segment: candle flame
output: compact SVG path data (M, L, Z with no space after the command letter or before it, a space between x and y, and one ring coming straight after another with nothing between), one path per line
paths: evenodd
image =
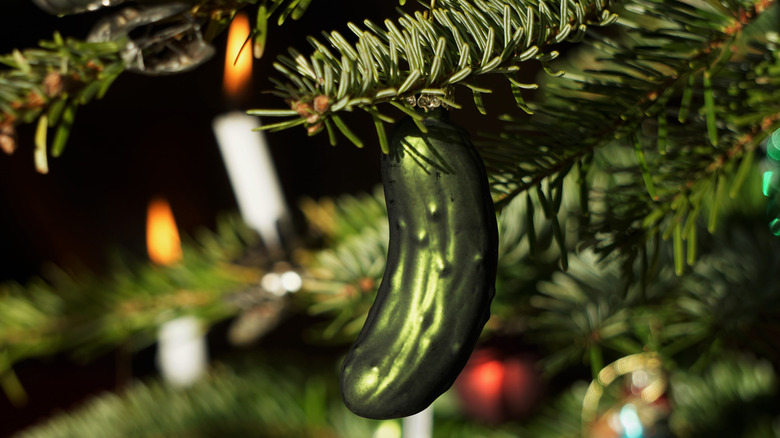
M230 26L228 35L224 77L224 90L227 96L233 98L240 97L241 92L245 92L251 76L252 70L252 51L250 45L245 45L250 32L249 21L245 14L240 13L235 16Z
M171 208L168 202L162 198L154 198L150 203L148 208L147 223L147 249L149 257L154 263L161 265L171 265L181 260L182 256L182 252L179 234Z

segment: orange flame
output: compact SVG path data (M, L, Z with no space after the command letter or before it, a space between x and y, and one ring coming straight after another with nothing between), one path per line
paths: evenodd
M230 26L228 36L223 85L227 96L233 98L239 97L246 89L250 79L252 71L252 54L251 43L242 49L249 35L249 20L245 14L240 13L235 16Z
M181 260L182 256L182 252L179 234L171 208L169 204L165 199L159 198L154 198L150 203L148 208L147 223L147 251L152 262L161 265L171 265Z

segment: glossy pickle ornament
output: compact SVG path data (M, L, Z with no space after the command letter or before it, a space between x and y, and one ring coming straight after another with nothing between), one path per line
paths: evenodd
M390 230L386 269L376 297L361 331L343 362L340 383L343 399L347 407L359 416L377 419L405 417L422 411L451 386L467 361L490 314L489 306L494 295L498 252L497 222L484 166L466 131L449 120L446 110L439 108L425 115L421 122L429 132L423 133L410 117L396 125L391 137L389 154L382 155L381 166Z

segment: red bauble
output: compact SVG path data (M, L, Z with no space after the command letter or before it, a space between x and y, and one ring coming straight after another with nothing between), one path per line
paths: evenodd
M496 348L489 347L475 350L468 362L454 384L455 389L464 413L471 418L488 423L498 423L527 416L532 412L542 394L543 386L541 375L536 366L536 358L531 354L507 354Z

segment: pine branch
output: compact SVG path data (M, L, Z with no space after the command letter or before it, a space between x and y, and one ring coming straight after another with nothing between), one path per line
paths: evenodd
M575 364L588 363L594 375L604 367L605 356L613 358L642 352L647 340L636 338L633 327L641 310L640 305L645 299L636 286L627 291L616 264L600 265L592 252L585 252L571 257L570 271L554 273L550 281L542 281L536 285L537 292L530 300L536 311L531 319L529 335L540 343L547 352L543 362L545 372L554 375Z
M336 246L353 236L359 235L368 228L380 230L382 221L387 215L382 186L377 186L372 193L366 193L354 196L353 195L343 194L335 198L326 197L315 201L309 197L301 200L300 207L310 227L310 233L323 239L325 245L332 247Z
M523 433L518 436L561 438L578 438L583 437L583 425L581 415L583 399L585 395L587 386L582 382L575 382L553 400L545 405L536 416L522 426Z
M42 173L48 173L48 155L58 157L64 150L78 108L104 96L116 78L129 69L134 70L136 60L128 61L127 56L147 43L129 40L127 36L116 30L122 26L115 24L107 28L116 33L110 41L95 42L63 37L56 31L51 41L41 41L38 48L14 51L7 55L0 55L0 64L5 64L9 69L0 69L0 150L10 155L18 148L16 131L19 124L37 123L35 142L35 168ZM254 39L254 55L261 58L269 31L268 20L276 16L278 25L282 25L287 18L300 19L312 0L209 0L199 2L188 8L169 17L164 14L146 19L157 21L179 21L188 25L179 27L177 35L165 35L165 44L185 44L179 40L193 40L200 44L198 53L189 53L186 46L172 51L181 55L162 68L177 71L201 60L210 53L209 43L225 30L239 9L258 3L257 22L250 36ZM52 8L49 12L64 15L83 11L88 2L45 3ZM204 23L205 30L191 27L195 23ZM50 128L54 130L53 139L46 138ZM145 10L142 4L138 10L143 14ZM119 5L122 1L114 1L111 5ZM143 49L136 55L143 57ZM155 60L146 59L147 64Z
M576 167L590 177L580 177L581 207L586 217L593 210L600 212L593 232L600 252L605 256L621 249L632 259L659 231L651 226L675 214L675 219L685 218L679 197L700 201L715 191L711 175L722 175L726 171L735 179L744 152L754 149L776 117L775 77L766 73L756 80L749 67L766 71L777 62L772 43L731 53L731 48L748 39L749 24L772 15L766 8L772 4L760 3L729 13L698 9L676 1L641 1L626 4L627 9L641 13L652 11L653 19L623 11L616 29L622 32L620 39L592 34L585 42L594 46L594 54L603 66L596 70L570 71L562 78L550 80L542 90L544 94L537 105L530 105L535 115L527 119L510 118L504 132L480 143L496 195L496 204L500 208L520 193L544 194L541 183L549 180L552 185ZM626 183L614 182L608 193L612 198L606 205L590 191L598 174L623 175ZM687 116L693 102L702 106L701 115ZM655 143L650 149L646 131L657 128ZM620 155L620 165L603 167L616 154ZM633 225L647 217L647 229ZM687 240L692 225L685 223L687 231L680 236ZM633 162L626 162L623 151L633 154ZM673 114L682 120L677 124L667 121ZM742 114L740 124L730 114ZM735 82L744 89L735 94ZM679 101L674 96L678 90L683 94ZM698 136L700 132L708 133L709 138ZM692 41L681 45L681 39Z
M321 360L295 360L275 354L272 361L247 360L237 364L218 364L207 377L188 388L171 388L158 381L138 382L121 394L103 394L68 412L61 413L17 434L15 438L96 438L108 436L225 437L257 436L279 438L357 438L389 436L400 436L402 420L370 420L354 415L343 405L334 377L335 361ZM497 427L467 420L459 411L455 400L442 400L455 397L451 392L436 401L433 437L439 438L505 438L516 436L517 426L510 424ZM547 434L535 437L561 437Z
M670 395L675 407L670 419L670 425L675 432L675 436L686 437L706 437L715 435L749 437L777 437L778 433L776 425L778 420L776 406L778 398L778 377L770 362L745 355L737 355L715 361L709 365L704 373L689 373L682 371L672 373L670 380Z
M774 323L780 315L780 296L773 277L778 268L778 240L768 240L766 227L756 226L758 218L733 217L726 222L728 231L719 233L707 242L704 253L693 266L691 272L679 278L669 266L674 259L673 245L658 242L661 246L652 267L634 268L654 273L650 278L638 281L629 279L627 288L624 268L617 258L609 262L600 261L589 251L570 256L571 264L568 273L554 273L549 281L541 281L530 301L534 308L530 314L529 337L538 341L545 352L544 369L552 374L581 363L589 363L594 374L600 371L605 360L648 351L657 352L664 362L673 369L700 370L713 360L731 351L750 351L759 356L774 361L780 360L780 347L777 328Z
M645 181L644 186L631 183L618 183L607 192L605 211L609 211L611 217L596 226L596 231L613 235L596 244L603 255L619 250L642 247L657 234L672 240L675 246L675 267L678 274L682 273L686 264L692 265L696 260L697 221L704 221L710 234L716 230L721 207L729 197L736 197L755 164L755 150L769 134L780 126L780 107L776 92L780 76L759 72L776 70L780 64L780 56L764 48L757 53L750 53L725 64L710 77L705 70L702 86L698 87L690 80L692 101L702 103L701 114L683 122L665 122L681 109L666 105L645 120L645 126L657 126L658 134L645 140L633 137L634 149L645 157L646 167L622 164L607 166L613 174L633 175L636 181ZM651 203L648 193L654 194Z
M48 172L46 131L50 127L56 127L55 136L51 144L51 154L56 157L62 153L78 107L103 96L113 82L124 70L124 64L118 56L120 45L114 42L100 43L88 43L70 39L64 39L56 32L53 41L41 42L41 48L19 51L0 57L0 63L10 66L11 70L0 70L0 148L9 155L17 149L15 127L18 123L31 123L38 119L39 134L36 138L36 167L41 174Z
M17 438L134 436L205 437L232 436L303 437L348 437L371 436L378 426L377 422L354 416L343 406L331 377L323 375L322 369L331 369L333 365L316 362L321 368L310 367L305 369L277 356L273 364L253 363L249 366L220 366L204 379L185 389L169 387L160 381L138 382L121 395L107 394L97 397L69 413L63 413L41 424L22 431Z
M118 345L133 337L139 345L151 343L162 319L191 314L209 324L237 314L244 310L243 295L252 294L262 296L266 293L255 286L259 281L261 269L240 266L236 261L258 237L237 221L222 219L219 234L203 232L198 243L187 244L183 250L184 258L179 264L167 267L118 262L114 264L111 276L75 275L59 269L51 269L45 279L38 279L25 286L11 283L0 285L0 379L16 363L27 358L47 356L64 352L81 359L89 359L96 353Z
M724 15L709 21L712 13L695 9L680 1L639 1L625 4L626 9L643 13L653 11L653 15L665 17L667 21L655 24L659 30L643 28L651 23L634 22L642 18L621 11L622 17L616 25L634 44L592 34L585 44L594 46L600 69L568 73L561 78L549 82L543 90L546 94L539 103L531 106L535 116L527 120L510 118L512 124L507 126L508 133L485 145L482 152L492 175L501 175L501 181L520 182L513 185L499 182L492 184L499 195L496 201L499 208L516 195L532 189L542 181L567 171L600 147L612 143L614 139L634 132L642 120L656 115L668 102L671 93L692 78L716 67L737 35L732 28L743 22ZM677 9L702 13L697 26L690 20L672 21ZM538 144L549 145L551 160L547 154L540 156L548 161L536 163ZM743 17L755 18L768 4L743 13ZM701 42L699 46L678 44L685 36ZM639 42L648 42L647 46L639 46Z
M295 297L303 301L308 313L314 315L328 315L328 320L320 331L317 327L312 334L321 342L341 342L353 339L361 329L367 313L372 303L384 271L389 237L386 218L377 222L377 226L385 225L383 230L367 227L357 234L330 249L325 249L314 254L312 262L308 265L303 285L304 294L299 294Z
M753 220L739 224L732 220L725 223L728 231L723 233L709 245L715 247L693 266L691 273L683 277L673 293L669 293L664 306L672 311L665 322L661 351L668 356L677 356L679 361L691 361L695 366L703 367L709 357L715 357L725 349L748 349L761 356L775 362L780 361L780 344L777 340L780 333L771 322L780 318L780 289L775 285L774 276L780 264L777 253L780 247L776 239L767 239L767 231Z
M370 113L376 125L380 143L384 145L382 122L393 122L391 118L379 112L377 105L388 102L415 118L422 117L409 109L417 104L427 109L443 104L453 107L460 107L452 100L450 88L456 84L467 85L477 96L490 91L472 84L472 78L486 74L501 74L516 88L527 87L516 80L516 74L526 62L534 60L546 65L559 55L550 46L563 41L579 41L589 24L608 25L617 19L602 1L565 1L487 0L470 3L462 0L439 0L429 17L417 11L414 16L404 13L395 21L386 20L384 29L369 21L364 22L365 29L350 23L350 28L359 40L353 44L336 31L324 36L336 53L314 37L309 40L316 51L307 57L292 48L289 57L281 56L273 66L285 76L287 82L277 81L275 94L289 102L291 110L251 110L250 115L294 117L282 122L266 125L264 129L279 130L303 124L311 136L326 128L334 144L336 129L358 146L363 146L336 113L361 108Z

